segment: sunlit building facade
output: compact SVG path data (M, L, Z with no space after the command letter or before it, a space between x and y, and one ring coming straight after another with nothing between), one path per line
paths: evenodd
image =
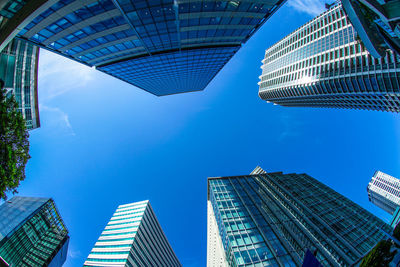
M285 0L259 1L218 1L182 0L178 1L168 0L159 1L135 0L90 0L86 1L72 0L47 1L39 0L31 4L31 14L25 11L30 8L25 5L17 11L12 11L10 17L4 24L3 31L0 35L0 51L11 37L18 37L75 60L104 72L158 96L203 90L212 79L239 49L280 6ZM21 2L16 0L8 0L8 2Z
M330 9L304 25L271 47L266 50L263 62L259 85L259 95L262 99L279 105L293 107L315 107L348 108L400 112L400 55L388 50L384 56L378 59L372 57L359 40L358 36L339 4Z
M67 255L69 240L68 231L52 199L31 197L14 197L0 206L0 256L4 265L23 267L39 266L60 267L64 264Z
M4 88L7 92L7 94L14 94L20 110L26 122L27 129L30 130L40 127L38 99L38 88L37 84L38 72L38 62L39 48L27 42L20 40L13 40L0 54L0 79L4 81Z
M381 230L390 232L390 226L353 202L315 179L306 174L284 174L280 172L268 173L255 170L252 175L208 178L208 211L209 215L207 259L208 266L302 266L306 251L316 252L316 259L324 266L349 266L360 258L386 235Z
M372 203L381 208L387 212L393 215L397 208L400 207L400 180L394 177L384 173L380 171L375 171L374 175L368 185L367 190L369 199Z
M129 267L136 266L181 266L181 265L166 237L153 211L149 201L143 201L119 206L103 231L84 264L84 266L125 266Z

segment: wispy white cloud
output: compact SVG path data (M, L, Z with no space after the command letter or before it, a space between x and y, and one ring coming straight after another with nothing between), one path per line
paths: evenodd
M78 250L77 250L70 248L68 251L68 258L72 258L75 259L80 257L81 255L80 251Z
M325 9L325 5L326 1L318 0L289 0L287 4L291 7L300 12L306 13L312 16L316 16L322 13Z
M38 89L40 102L39 107L42 124L42 127L51 127L55 131L60 131L69 135L76 135L71 124L68 114L59 108L53 103L54 98L62 95L72 90L84 90L93 81L96 70L74 61L43 49L40 50L38 79L39 83Z
M290 138L295 138L299 137L302 133L302 128L304 127L304 123L301 121L293 117L286 114L282 114L280 118L281 119L282 127L283 131L280 134L278 140L281 142L283 142Z
M69 59L48 51L41 49L40 52L38 80L39 80L39 95L42 102L63 94L71 90L84 89L88 83L92 81L96 72L94 69Z
M47 124L48 122L48 126L63 130L69 134L74 136L76 135L74 131L70 122L68 114L61 110L60 108L56 107L50 107L46 105L42 104L41 104L40 108L41 112L41 116L42 114L46 119Z

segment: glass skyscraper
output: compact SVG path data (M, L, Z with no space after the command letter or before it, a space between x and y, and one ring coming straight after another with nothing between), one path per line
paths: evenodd
M69 241L68 231L66 228L52 199L47 198L25 197L20 197L16 196L2 204L0 207L0 256L5 262L11 266L25 267L38 266L61 267L66 259Z
M284 106L313 107L348 108L400 112L400 55L388 49L384 56L378 59L373 58L359 39L358 35L339 4L333 7L304 25L271 47L266 50L263 62L259 85L259 95L263 100Z
M84 266L125 266L129 267L138 266L181 266L179 261L169 243L154 213L149 201L143 201L119 206L106 226L84 264Z
M394 177L384 173L380 171L376 171L374 175L369 183L367 188L368 196L369 200L374 204L389 213L393 215L397 208L400 207L400 180Z
M28 130L40 127L38 97L38 88L37 84L38 72L38 64L39 48L27 42L20 40L13 40L10 44L6 46L0 54L0 79L4 81L4 87L8 94L14 94L20 110L26 122L26 125Z
M267 173L256 169L252 174L243 176L215 177L208 178L208 211L209 215L207 259L208 266L275 266L301 266L307 250L316 253L316 257L323 266L349 266L366 253L380 240L386 235L381 230L390 232L390 226L353 202L332 189L306 174L285 174L281 172Z
M341 0L343 8L367 49L373 56L378 58L386 55L386 49L389 48L400 54L400 0Z
M90 0L86 1L72 0L45 1L39 0L34 3L23 5L18 11L14 10L4 25L3 32L0 36L0 50L11 37L18 37L65 56L102 71L158 96L203 90L219 71L240 48L256 31L280 6L285 0L258 1L254 0L244 1L161 0ZM9 3L22 1L8 0Z

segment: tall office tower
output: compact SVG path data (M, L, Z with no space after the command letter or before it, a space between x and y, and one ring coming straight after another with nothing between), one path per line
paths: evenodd
M379 58L385 56L387 47L399 53L400 53L400 0L341 0L343 8L352 24L355 28L360 38L372 56Z
M386 211L392 215L399 206L400 208L400 180L394 177L384 173L380 171L376 171L374 175L368 185L367 190L369 199L372 203Z
M7 201L0 206L0 256L5 262L11 266L27 267L36 266L49 266L51 267L62 266L66 259L69 241L68 231L64 223L61 218L53 200L48 198L24 197L13 197L11 200Z
M254 0L244 1L234 0L230 1L170 0L157 1L153 0L93 0L84 1L74 0L38 0L31 4L31 10L29 14L27 4L14 16L7 21L3 33L0 33L0 51L10 38L16 36L87 65L106 73L158 96L203 90L219 71L240 48L256 31L280 6L285 0L260 1ZM18 0L8 0L14 3Z
M122 205L119 206L106 226L84 264L84 266L126 266L130 267L135 266L181 266L179 261L165 236L148 200L134 203Z
M28 130L40 127L37 85L39 48L27 42L20 40L13 40L0 54L0 78L5 82L4 87L6 89L8 94L14 94L18 103L19 108L26 122L26 125Z
M390 232L390 226L353 202L322 183L305 174L285 174L279 172L237 176L208 178L208 206L209 219L207 266L214 266L214 262L221 266L301 266L307 250L318 253L316 257L323 266L348 266L361 257L386 235L382 231Z
M284 106L344 108L362 109L400 112L400 55L389 50L384 57L378 59L371 57L357 37L357 33L349 22L340 5L336 5L290 34L267 50L263 61L261 80L259 84L259 95L263 100Z

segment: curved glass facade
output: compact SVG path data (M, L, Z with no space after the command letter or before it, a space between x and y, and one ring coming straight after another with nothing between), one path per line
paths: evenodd
M377 59L373 58L358 39L357 34L342 10L341 5L337 5L314 19L298 29L267 50L263 62L259 94L262 99L284 106L348 108L376 110L400 112L400 56L389 49L384 57Z
M190 0L90 0L86 1L70 0L60 0L25 24L16 37L28 40L36 44L100 70L143 89L158 96L193 91L203 90L212 79L235 53L285 0L268 1L264 0L243 1L237 0L228 1ZM166 75L169 71L172 75Z

